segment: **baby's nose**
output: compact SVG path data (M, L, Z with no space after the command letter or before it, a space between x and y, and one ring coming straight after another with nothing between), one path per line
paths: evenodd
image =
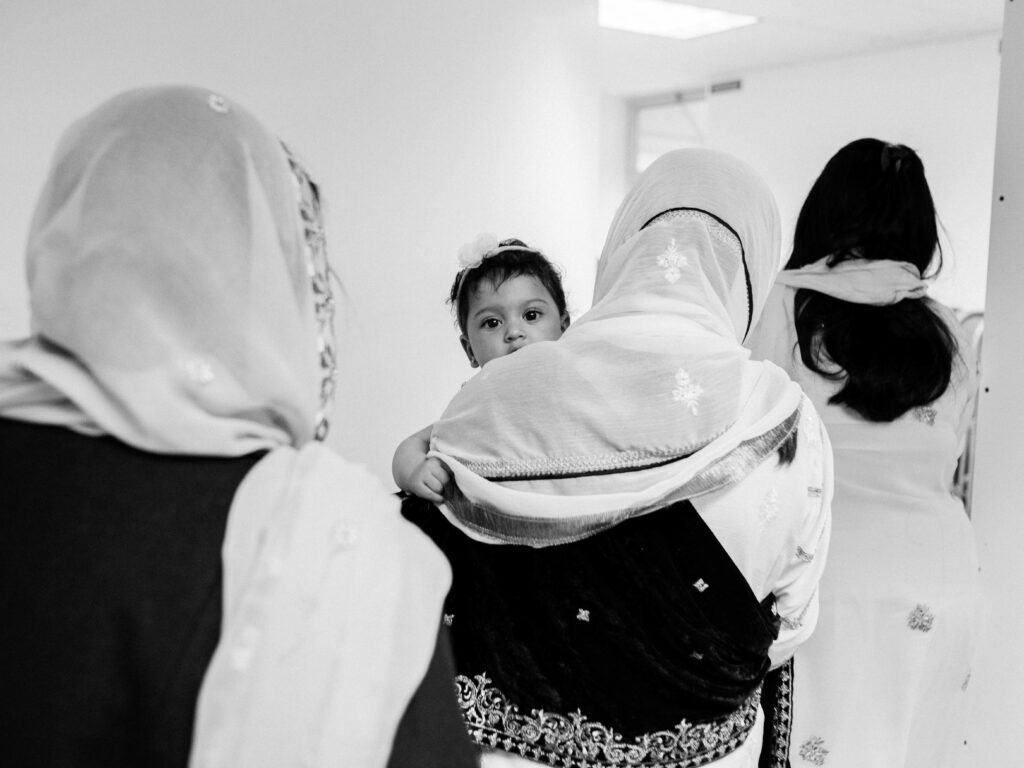
M506 327L506 331L505 338L508 340L512 340L522 338L524 333L519 323L509 323Z

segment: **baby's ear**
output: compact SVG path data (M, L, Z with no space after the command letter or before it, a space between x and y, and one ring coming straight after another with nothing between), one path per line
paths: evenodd
M460 342L467 357L472 368L480 367L474 355L468 338L464 334L460 336Z
M571 320L568 312L563 312L561 318L561 329L563 332L570 326Z

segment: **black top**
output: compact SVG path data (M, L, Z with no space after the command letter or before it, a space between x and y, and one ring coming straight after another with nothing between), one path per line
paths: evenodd
M485 673L495 688L522 712L538 710L569 715L577 710L628 738L676 727L684 718L692 724L729 716L756 692L768 668L768 650L780 627L772 595L759 603L742 575L690 502L683 501L574 543L545 548L479 543L453 527L429 504L411 499L405 501L404 513L431 535L451 560L455 580L445 611L451 623L457 672L470 678Z
M221 551L229 509L238 485L263 453L234 458L157 455L139 451L108 437L86 437L64 429L0 419L0 576L1 720L0 764L9 766L182 768L187 765L198 689L218 640L221 617ZM391 766L473 766L475 756L458 719L446 638L442 634L428 674L400 724Z

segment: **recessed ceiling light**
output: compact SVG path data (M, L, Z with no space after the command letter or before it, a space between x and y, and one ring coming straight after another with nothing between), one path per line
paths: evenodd
M668 0L599 0L599 25L608 28L682 39L688 39L749 25L759 22L758 17L689 5Z

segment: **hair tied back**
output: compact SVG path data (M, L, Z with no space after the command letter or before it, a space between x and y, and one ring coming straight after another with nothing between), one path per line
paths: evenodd
M904 160L913 154L912 150L904 145L887 143L882 149L881 154L881 168L883 172L888 171L891 165L896 173L900 171Z

